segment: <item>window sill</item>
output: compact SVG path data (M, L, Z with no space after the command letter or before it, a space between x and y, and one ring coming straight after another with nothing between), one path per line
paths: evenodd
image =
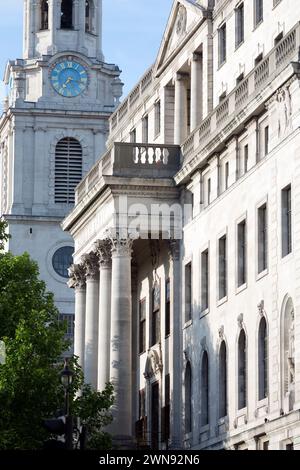
M293 257L293 251L291 251L291 252L283 256L283 254L281 258L281 259L283 263L289 262Z
M187 329L193 324L193 320L192 319L186 322L185 323L183 327L183 330Z
M210 430L210 425L208 424L204 425L200 425L200 434L207 432Z
M262 273L257 274L256 281L259 281L268 275L269 273L268 269L265 270L261 272Z
M225 297L217 301L217 307L219 307L226 303L228 300L228 296L225 296Z
M263 23L263 19L261 19L258 23L254 24L253 32Z
M236 295L237 295L246 290L248 286L247 283L244 283L244 284L236 288Z
M244 43L245 42L244 39L238 44L236 44L235 49L236 52Z
M207 309L206 309L202 311L201 311L200 315L200 319L201 319L207 316L208 315L210 311L208 307Z
M218 72L226 63L226 58L222 63L218 65L218 70L217 68Z

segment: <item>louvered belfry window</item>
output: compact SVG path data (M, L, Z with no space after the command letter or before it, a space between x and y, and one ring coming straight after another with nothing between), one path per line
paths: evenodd
M82 148L80 143L76 139L67 137L61 140L57 143L55 153L55 203L68 204L74 204L75 200L75 189L82 178Z

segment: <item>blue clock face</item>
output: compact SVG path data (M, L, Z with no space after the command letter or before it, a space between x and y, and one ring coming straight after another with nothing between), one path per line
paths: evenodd
M65 60L60 62L55 65L51 72L51 81L52 85L56 92L65 97L75 97L81 94L85 89L87 85L88 77L86 69L79 63L73 60Z

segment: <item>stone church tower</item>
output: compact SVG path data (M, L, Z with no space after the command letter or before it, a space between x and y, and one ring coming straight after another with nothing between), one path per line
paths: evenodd
M117 66L105 63L102 50L102 0L24 0L24 39L23 58L11 61L7 65L4 79L9 91L4 104L4 112L0 121L0 212L8 222L11 236L8 247L15 255L26 251L38 262L42 279L46 281L48 289L54 293L57 306L63 315L74 314L73 292L66 286L68 268L72 261L73 245L72 238L61 230L61 221L74 205L75 187L103 152L108 131L108 119L118 103L122 92L122 84L119 78L120 71ZM72 317L67 317L71 320L69 334L72 333Z

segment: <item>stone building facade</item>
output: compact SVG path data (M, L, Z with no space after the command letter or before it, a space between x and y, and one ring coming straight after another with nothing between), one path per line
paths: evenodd
M300 4L291 0L234 0L202 1L174 0L172 8L156 61L111 117L107 150L77 188L75 209L64 220L63 227L75 240L75 253L70 282L76 294L75 349L85 370L86 380L101 390L108 379L116 385L115 420L112 428L115 438L153 448L220 449L300 449L300 277L300 215L298 211L300 179L299 150L300 99L299 64L300 24L294 20L300 17Z
M109 127L108 119L118 103L122 88L119 76L121 71L114 65L105 63L102 50L102 0L24 0L24 25L23 58L8 62L5 72L4 80L8 88L8 96L4 103L4 111L0 120L0 152L1 158L0 213L8 221L11 238L7 248L16 255L26 251L38 262L42 279L46 281L48 290L54 293L56 304L64 318L68 319L68 335L72 337L74 318L74 293L67 288L67 269L71 262L74 246L72 238L61 230L60 222L73 206L75 187L95 162L104 149Z

